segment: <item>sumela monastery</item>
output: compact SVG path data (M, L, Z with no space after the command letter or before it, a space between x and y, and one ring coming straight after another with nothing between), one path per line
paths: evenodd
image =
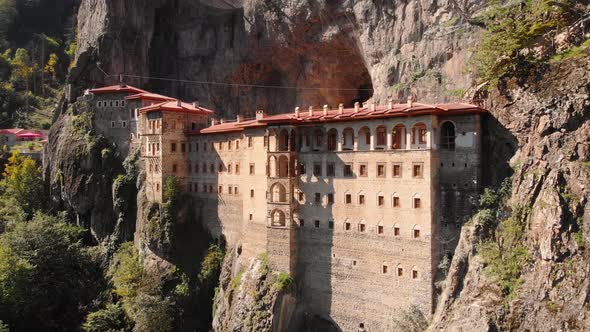
M460 103L428 105L411 101L380 106L356 103L353 108L323 106L318 108L295 109L293 113L268 115L260 109L252 120L239 117L232 121L215 118L213 110L125 85L116 85L89 90L79 99L94 109L97 131L112 140L124 155L139 148L145 173L148 199L155 202L164 201L162 186L168 176L177 176L186 192L193 197L199 219L215 237L224 237L229 244L240 247L240 255L248 258L267 253L270 265L276 270L286 272L295 278L300 296L310 311L334 320L344 330L354 330L361 324L373 331L384 330L394 313L415 305L428 315L432 313L435 304L434 281L439 262L453 250L457 243L461 225L472 212L471 199L477 195L480 179L480 116L487 111L475 105Z

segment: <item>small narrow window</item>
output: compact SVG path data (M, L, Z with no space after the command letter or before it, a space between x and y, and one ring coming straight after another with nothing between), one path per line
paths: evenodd
M236 150L238 150L240 146L240 140L236 140L235 142L235 146Z
M319 220L315 220L314 222L315 224L315 228L320 228L320 221Z
M351 227L351 226L350 222L346 222L345 225L345 229L346 231L350 231Z
M352 195L350 194L345 194L345 204L352 204Z
M111 128L115 128L115 121L111 121Z
M351 164L345 164L344 166L343 175L346 177L352 177L353 175L353 165Z
M401 164L393 164L393 177L401 177L402 175L402 168Z
M301 202L305 201L304 200L304 193L301 191L299 191L298 194L298 200Z
M122 127L125 128L127 127L127 122L126 121L122 121Z
M316 204L320 204L321 202L321 194L319 193L315 193L314 198L315 196L314 200Z
M366 164L361 164L359 167L359 176L364 177L366 177L368 175L367 166Z
M333 204L334 202L334 195L332 193L328 193L330 194L327 194L328 204Z
M360 196L359 194L358 201L360 205L364 205L365 203L365 195L361 194Z
M223 186L219 185L218 188L218 193L220 193L220 195L223 191Z
M414 208L418 209L421 208L421 199L419 198L414 198Z
M383 274L387 274L388 272L388 266L386 265L382 265L382 272Z
M232 169L233 169L231 162L230 164L228 164L227 168L228 174L231 174L232 173ZM221 168L220 171L221 173Z
M384 196L378 196L378 205L379 207L383 207L385 205L384 202Z
M398 227L394 227L394 236L399 236L400 234L400 228Z
M249 173L250 175L254 175L255 173L255 164L250 164L249 167Z
M418 277L418 271L414 270L412 272L412 279L417 279Z
M423 177L422 166L422 164L413 164L413 177L419 178Z
M298 174L301 175L305 175L306 173L306 168L305 163L299 163L298 166L299 170L298 168Z
M175 173L177 172L177 165L175 164L174 163L172 168L174 169L172 170L174 174Z
M381 225L380 224L377 228L377 233L379 234L383 234L384 232L384 227Z
M403 269L402 267L398 267L397 270L397 275L398 277L402 277L403 275Z
M240 164L238 163L236 163L235 168L235 174L238 175L240 174Z
M305 220L303 219L299 219L299 225L300 227L304 227L305 225Z
M394 208L400 207L400 198L398 196L394 196L392 200L392 204Z
M252 137L248 137L248 147L251 148L253 147L253 139Z
M228 193L231 195L233 192L233 188L230 186L228 186Z
M250 213L249 216L249 220L252 221L253 219L253 214Z
M221 163L219 163L218 166L218 171L219 173L223 172L224 168L223 164Z
M186 152L186 145L185 143L181 143L181 152L184 153Z
M176 148L176 143L171 143L171 152L176 152L177 146Z
M420 230L418 229L414 229L413 232L413 238L419 238L420 236Z
M330 177L331 176L335 176L335 164L333 163L329 163L327 164L326 175Z
M366 225L361 223L360 225L359 223L359 232L365 232L366 228Z
M237 195L238 195L238 188L236 185L234 188L234 194Z
M329 229L333 229L334 227L334 222L332 221L328 221L328 227Z
M250 197L253 198L254 198L254 189L251 189L250 192Z
M386 173L385 172L385 164L377 164L377 176L380 177L385 177Z
M321 163L314 163L313 170L313 175L316 176L322 176L322 167Z

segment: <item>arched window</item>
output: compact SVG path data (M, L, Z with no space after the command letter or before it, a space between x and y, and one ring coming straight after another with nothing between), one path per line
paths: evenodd
M321 151L324 143L324 134L322 130L320 129L318 129L314 131L313 140L313 147L314 151Z
M425 124L421 123L418 123L413 126L412 131L412 143L418 145L414 148L419 148L427 143L426 139L427 135L427 128Z
M347 128L343 130L342 135L342 149L345 150L353 150L354 148L354 139L355 135L354 134L354 130L351 128Z
M412 230L412 238L416 239L421 237L420 227L417 225L415 225Z
M282 211L278 209L277 209L273 211L271 217L271 225L274 226L286 226L286 222L285 213Z
M277 175L277 161L275 156L270 156L269 160L268 169L269 171L267 172L270 177L276 177Z
M402 149L405 147L406 141L405 126L400 124L395 126L392 132L392 149Z
M337 148L337 141L338 133L336 129L330 129L328 132L328 150L331 151L335 151Z
M371 132L369 128L367 127L362 127L359 131L359 135L358 146L359 150L368 150L370 149L371 139Z
M454 150L455 148L455 140L456 136L455 131L455 127L453 123L448 121L444 123L443 124L441 128L441 139L440 144L442 149L450 150Z
M387 144L387 130L385 126L378 126L376 130L376 146L382 149L383 147L384 149Z
M289 147L289 134L287 130L286 129L282 129L279 135L278 151L288 151Z
M289 161L287 157L283 155L279 157L279 162L278 167L279 165L278 172L278 176L281 177L288 177L289 175Z
M412 279L418 279L419 275L417 267L414 266L412 269L412 276L411 274Z
M271 190L271 202L276 202L283 203L287 202L287 195L286 188L280 183L276 183L272 185Z

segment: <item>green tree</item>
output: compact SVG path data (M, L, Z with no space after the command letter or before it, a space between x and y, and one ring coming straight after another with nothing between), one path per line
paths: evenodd
M13 198L23 209L27 216L31 216L37 210L42 208L45 204L44 188L41 168L37 166L35 161L27 157L22 156L18 151L14 151L8 161L3 174L4 178L0 183L0 187L4 189L6 195Z
M57 76L58 68L59 58L56 53L51 53L49 59L46 64L44 68L45 73L49 74L54 82L57 80Z
M15 84L21 84L25 86L25 91L29 92L30 81L32 76L36 69L36 64L31 63L29 54L27 50L22 48L18 48L11 62L12 70L12 74L11 81Z
M66 223L63 216L51 216L38 213L30 222L12 223L4 234L0 235L0 318L16 330L71 330L80 324L83 316L78 309L88 306L97 293L97 288L103 285L98 264L93 263L89 255L82 249L81 238L84 231L80 227Z
M138 296L136 305L138 309L135 318L135 324L134 331L139 332L166 332L174 330L174 316L173 303L167 298L163 298L157 295L151 295L142 293Z
M91 313L87 317L82 327L87 332L117 332L130 331L130 322L125 312L121 306L117 304L107 304L105 308Z

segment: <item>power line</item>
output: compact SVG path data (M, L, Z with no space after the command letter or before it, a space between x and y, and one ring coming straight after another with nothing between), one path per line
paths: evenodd
M187 80L181 79L168 78L148 76L139 75L123 74L118 75L107 75L113 77L123 77L167 81L196 84L214 85L223 86L242 87L259 88L282 89L305 90L328 90L351 91L373 91L373 89L359 88L347 88L325 87L306 87L288 86L266 85L251 84L231 83L208 81Z

